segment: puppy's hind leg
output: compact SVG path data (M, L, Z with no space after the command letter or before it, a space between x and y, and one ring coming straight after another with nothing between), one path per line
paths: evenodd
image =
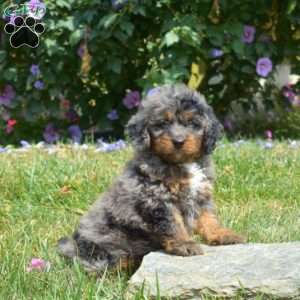
M86 271L91 272L97 272L104 271L108 267L112 265L114 260L112 254L111 256L104 246L101 246L91 241L86 240L76 233L72 236L75 238L69 237L60 239L58 243L58 253L66 257L73 259L78 262L83 266Z

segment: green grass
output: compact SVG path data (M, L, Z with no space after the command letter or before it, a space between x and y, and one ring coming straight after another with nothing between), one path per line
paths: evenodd
M81 215L95 199L97 195L105 190L133 153L129 150L109 154L95 153L91 151L73 151L65 146L57 154L48 154L38 149L20 153L0 154L0 300L20 299L124 299L124 292L126 288L127 274L118 274L106 273L100 278L88 275L77 265L69 264L56 253L55 247L57 239L72 232ZM224 224L247 235L251 242L279 242L300 240L300 151L288 148L286 144L279 144L271 150L264 150L252 142L237 148L230 144L218 148L214 155L217 173L217 181L215 187L215 196L219 214ZM32 257L41 257L51 262L51 271L46 273L26 272L26 267ZM135 299L143 299L137 295Z

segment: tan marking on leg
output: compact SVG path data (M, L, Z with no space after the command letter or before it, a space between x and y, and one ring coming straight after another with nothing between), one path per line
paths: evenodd
M200 246L193 241L191 236L188 232L185 225L182 217L180 213L174 208L173 213L174 219L175 233L172 237L168 237L163 239L162 244L163 247L166 252L171 254L183 256L188 256L204 254L201 249Z
M125 271L129 273L133 273L139 266L141 262L142 258L135 258L128 255L129 256L123 256L119 259L119 263L117 267L117 269L122 270L120 271Z
M174 209L173 212L173 214L176 226L176 239L179 240L191 240L192 237L189 234L184 223L182 216L178 211Z
M178 211L177 209L173 209L173 219L174 223L173 225L175 228L175 232L173 236L169 238L165 238L163 241L163 247L164 245L166 251L171 250L171 248L174 246L172 245L178 241L190 241L192 238L189 234L186 228L182 217Z
M223 228L220 224L215 214L208 211L206 211L201 214L196 222L195 231L196 233L200 234L207 243L213 245L221 245L230 244L243 243L245 242L245 238L235 233L231 229Z

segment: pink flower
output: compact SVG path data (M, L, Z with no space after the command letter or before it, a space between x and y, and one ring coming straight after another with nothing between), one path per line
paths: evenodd
M36 271L49 271L50 267L50 263L49 262L39 258L32 258L32 259L29 265L26 269L27 272L31 272L35 270Z
M249 25L245 25L244 28L244 29L241 39L244 43L248 43L249 44L253 42L255 37L256 30L255 27Z
M71 104L70 100L66 99L62 99L60 103L60 106L62 110L69 110L71 106Z
M271 140L272 140L273 135L271 130L267 130L266 129L265 134L266 139Z
M140 99L140 95L138 91L130 91L123 99L123 103L128 109L132 109L139 106L141 100Z
M17 121L14 119L9 119L7 123L7 125L12 127L16 125Z
M17 123L18 122L14 119L9 119L7 122L6 129L6 133L9 134L13 132L14 128L14 127Z

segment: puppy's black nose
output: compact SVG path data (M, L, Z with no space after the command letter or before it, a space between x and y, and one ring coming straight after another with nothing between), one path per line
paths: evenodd
M182 147L184 143L184 139L173 139L173 143L174 147L178 149Z

